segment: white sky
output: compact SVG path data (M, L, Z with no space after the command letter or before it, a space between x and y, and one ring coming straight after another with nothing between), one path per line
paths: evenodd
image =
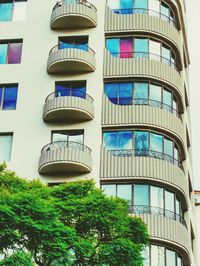
M200 0L186 0L187 8L188 37L190 56L191 61L190 70L190 100L191 112L192 134L192 138L193 160L193 165L195 185L195 189L200 189L200 81L199 83L200 77Z

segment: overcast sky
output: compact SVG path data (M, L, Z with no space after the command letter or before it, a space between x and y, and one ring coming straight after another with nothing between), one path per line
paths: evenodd
M195 185L195 189L200 189L200 81L199 83L200 77L200 0L186 0L187 7L188 37L189 46L191 63L190 68L190 97L191 111L192 133L192 137L193 159L193 165Z

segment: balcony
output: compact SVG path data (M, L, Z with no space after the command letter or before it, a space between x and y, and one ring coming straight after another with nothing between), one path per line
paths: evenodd
M152 10L144 9L133 9L129 10L125 9L119 10L112 10L108 7L106 7L105 22L105 33L118 32L122 32L127 31L131 32L135 31L136 32L153 33L163 38L163 37L173 43L177 48L177 49L181 50L182 44L181 37L179 31L180 26L173 20L169 17L165 16L158 12Z
M117 126L127 126L134 125L145 126L162 129L163 130L168 130L169 134L173 134L179 143L183 146L183 144L186 140L186 134L184 126L181 117L177 111L170 106L164 104L159 102L148 99L132 99L132 105L120 105L112 103L104 93L102 103L103 103L102 114L102 124L104 127Z
M178 220L175 220L170 218L165 215L156 215L153 213L140 213L140 214L136 211L133 215L141 218L147 225L148 230L150 237L151 240L158 243L162 243L171 248L174 249L178 250L181 256L183 257L184 265L191 265L190 258L191 242L189 234L185 225Z
M68 141L56 141L58 142L53 142L47 145L42 149L41 154L39 161L39 173L41 174L56 175L60 174L61 175L66 175L83 174L91 172L92 165L91 150L86 146L80 143Z
M94 108L93 101L92 97L82 92L79 92L77 96L75 94L69 93L72 95L66 96L58 96L58 92L54 92L47 97L45 103L43 110L43 118L44 122L79 122L83 121L92 120L94 117Z
M55 6L53 9L51 19L51 23L50 25L51 29L56 30L70 29L77 28L87 28L96 27L97 23L97 12L96 7L87 1L85 0L76 0L68 4L67 1L59 1Z
M49 53L49 56L47 64L47 73L50 74L78 74L90 72L94 72L96 63L95 58L95 52L90 48L86 45L82 45L81 49L80 46L73 45L69 46L69 48L60 49L59 45L54 46Z

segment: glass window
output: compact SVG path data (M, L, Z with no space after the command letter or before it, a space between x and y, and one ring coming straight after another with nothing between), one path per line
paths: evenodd
M148 94L148 83L136 82L134 84L134 97L136 104L147 104Z
M120 58L132 58L133 52L133 39L131 38L121 38L120 41Z
M164 108L168 111L172 112L172 107L171 109L172 105L172 93L164 89L163 92L163 104L164 104L163 108Z
M158 107L161 107L162 96L161 95L162 90L160 89L162 89L161 86L156 85L154 84L150 84L150 88L149 97L151 101L151 105Z
M152 133L150 135L150 148L151 152L155 153L154 152L162 153L163 151L163 136L158 134ZM159 154L158 155L159 157Z
M163 189L159 187L154 186L150 186L150 197L151 201L150 206L153 207L159 208L163 209L164 208L163 193ZM161 213L162 213L162 210L156 210L156 212Z
M148 7L148 1L146 0L134 0L134 8L139 9L147 9ZM141 11L142 13L142 10Z
M120 56L119 55L120 49L120 39L118 38L110 38L106 39L106 47L111 54L116 57Z
M144 259L143 264L143 266L149 266L150 264L150 258L149 260L150 256L150 253L149 255L150 251L150 248L149 247L145 247L142 253Z
M124 83L120 83L119 90L119 104L122 105L131 105L132 103L132 88L133 84L130 82L122 82Z
M4 88L0 87L0 107L2 103L2 97L3 89Z
M4 94L3 105L2 109L5 110L12 110L16 109L17 97L17 91L18 91L17 87L13 86L7 86L4 90Z
M55 85L55 87L56 97L67 96L72 96L81 98L85 98L86 96L86 82L84 81L73 81L69 82L57 82Z
M70 48L84 50L88 51L88 36L80 36L76 37L72 36L73 37L60 37L59 40L59 49L65 49Z
M14 7L13 16L13 20L16 21L20 21L25 20L26 16L26 6L27 2L19 1L20 2L15 2Z
M132 204L132 185L117 185L117 195L118 197L123 199L127 201L128 205L131 206Z
M175 218L174 215L175 211L174 200L174 193L168 192L170 191L165 191L165 208L168 212L166 213L169 218L170 216L173 220Z
M179 257L177 257L177 266L182 266L182 259Z
M164 138L164 154L167 155L166 158L168 160L171 162L173 159L173 142L170 140L166 138Z
M12 19L12 15L13 3L0 3L0 21L11 21Z
M65 132L54 132L52 136L52 142L63 141L68 141L68 134Z
M0 44L0 64L5 64L7 59L7 52L8 44Z
M167 6L162 0L161 5L161 9L162 19L167 20L165 21L169 21L170 11L169 6Z
M135 38L134 47L134 53L136 58L147 58L148 56L148 39L140 38ZM139 0L139 1L143 2L140 0Z
M123 14L132 14L133 8L133 0L121 0L120 3L120 8L123 9Z
M137 156L141 156L148 155L149 143L149 133L144 131L134 131L134 143L135 155Z
M8 59L8 64L13 64L20 63L21 61L22 45L22 43L11 43L9 44Z
M76 130L78 131L69 131L68 134L68 139L70 142L74 142L78 143L83 144L84 141L83 136L83 131L81 130L82 131Z
M165 266L165 252L164 247L159 246L155 245L151 245L151 265L156 266Z
M161 43L153 40L150 40L149 43L149 49L150 59L158 61L162 60L160 59L161 51Z
M102 185L102 190L104 190L104 192L107 196L111 196L116 197L116 185L114 184L111 184L107 185Z
M162 61L165 63L170 65L170 61L171 57L170 56L171 52L169 48L162 46Z
M12 140L13 136L10 134L5 135L0 135L0 162L9 162L11 158L11 156Z
M118 97L119 83L115 83L109 82L111 83L105 83L105 93L106 95L112 103L117 104L118 104Z
M118 132L104 132L103 134L103 138L104 146L109 150L114 150L118 149Z
M108 7L109 7L114 10L116 9L117 10L121 9L120 8L120 0L107 0L107 3Z
M134 205L140 205L149 206L149 186L147 185L135 185L134 188Z
M167 249L166 252L166 266L176 266L176 253L174 251L170 250Z
M118 134L118 148L121 149L132 149L132 131L119 131Z
M150 10L155 11L159 13L154 13L153 11L153 15L158 16L159 16L160 10L160 0L149 0L149 10L152 11Z

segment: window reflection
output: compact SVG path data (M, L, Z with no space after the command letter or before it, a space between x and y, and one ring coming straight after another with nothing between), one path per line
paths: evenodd
M86 81L65 81L63 82L56 82L55 87L55 93L56 97L71 96L82 98L86 99Z
M14 85L0 85L0 109L5 110L15 110L16 108L17 101L18 85L16 84Z

